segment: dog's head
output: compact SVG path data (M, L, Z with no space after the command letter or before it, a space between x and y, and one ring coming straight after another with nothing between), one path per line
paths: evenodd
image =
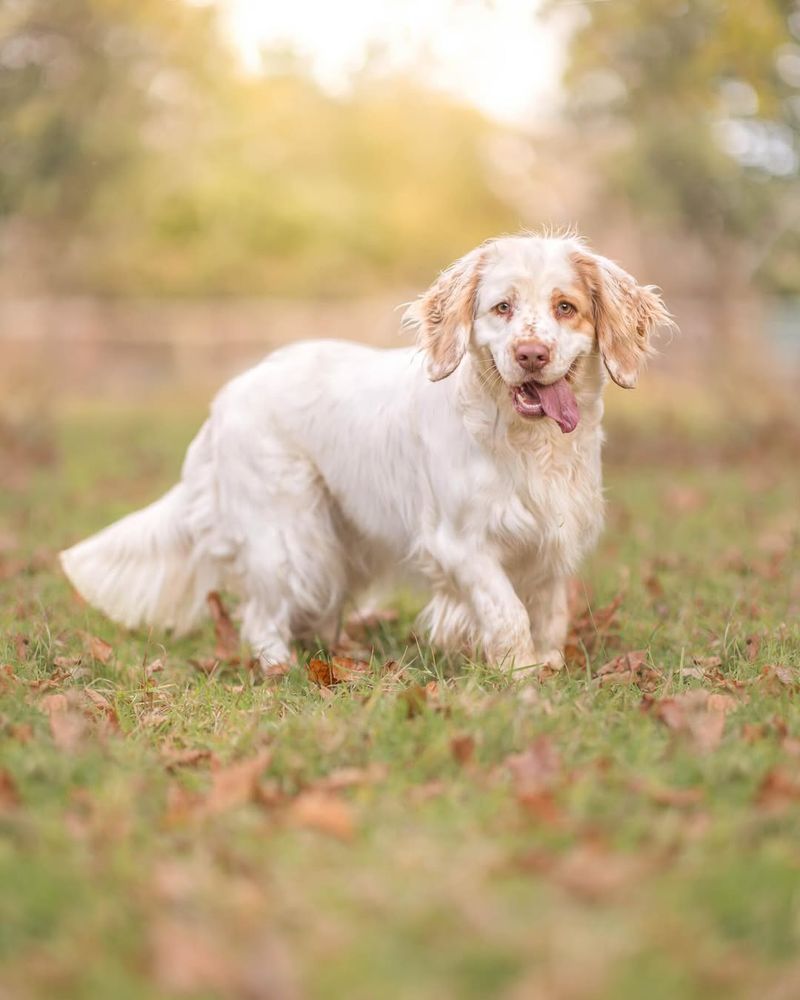
M581 358L598 351L613 381L627 389L635 386L655 327L672 322L659 293L651 286L642 286L614 263L589 251L579 239L523 236L495 239L471 251L445 270L408 312L407 318L418 326L420 343L426 354L426 373L431 380L440 380L453 373L469 350L496 370L486 374L498 377L507 385L512 407L521 418L553 417L565 433L574 430L579 420L578 405L571 386Z

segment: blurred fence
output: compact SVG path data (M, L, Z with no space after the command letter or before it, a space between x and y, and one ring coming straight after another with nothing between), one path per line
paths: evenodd
M186 300L0 299L0 383L6 392L26 387L57 396L134 398L156 392L204 389L220 384L281 344L304 338L345 338L379 346L399 346L407 342L400 330L401 303L414 297L412 292L397 292L358 301ZM707 368L724 366L727 347L716 304L710 296L665 294L682 331L664 345L652 368L669 378L701 378ZM733 303L739 329L752 331L769 351L781 357L786 375L800 367L800 301L752 299Z

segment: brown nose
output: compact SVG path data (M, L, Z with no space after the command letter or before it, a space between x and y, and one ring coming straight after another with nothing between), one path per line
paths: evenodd
M515 359L522 368L531 372L541 370L550 360L550 349L540 341L532 340L519 341L515 346Z

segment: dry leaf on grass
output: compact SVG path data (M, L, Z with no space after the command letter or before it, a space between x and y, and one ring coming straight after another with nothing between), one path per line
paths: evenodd
M667 698L655 699L644 697L642 704L643 709L649 712L673 731L686 734L700 753L708 753L718 746L722 738L727 714L738 707L738 703L731 695L711 693L701 688Z
M526 751L510 755L505 762L506 766L510 771L517 801L528 811L543 821L555 825L561 821L561 810L554 797L555 790L563 784L564 780L560 756L548 737L542 736L537 739Z
M771 812L783 812L792 805L800 802L800 780L794 773L781 766L777 766L769 771L765 776L756 795L756 802L759 807Z
M104 665L109 663L114 654L113 647L107 642L101 638L86 632L80 633L84 647L91 657Z
M8 770L4 769L0 769L0 814L11 811L20 805L21 800L15 780Z
M658 671L648 665L648 654L646 650L637 650L620 655L599 668L596 675L601 685L616 683L627 684L636 684L643 690L653 690L660 684L662 677Z
M212 770L212 784L198 811L206 815L215 815L251 801L255 796L258 783L272 756L270 749L262 749L252 757Z
M467 764L473 759L476 745L474 736L468 734L459 734L450 739L450 748L452 755L459 764L463 765Z
M218 592L212 591L207 596L207 603L214 625L216 643L214 653L214 657L218 660L230 662L239 660L240 643L237 630L224 606L221 596Z
M595 609L588 605L580 615L573 615L565 647L564 656L568 665L577 665L585 669L587 652L590 657L602 641L607 644L618 640L617 623L617 616L625 595L620 591L608 605Z
M86 733L88 728L87 720L83 713L75 707L75 692L70 691L68 696L64 694L53 694L47 695L40 700L39 706L48 716L52 736L55 743L59 748L68 751L73 751L78 745Z
M289 807L288 814L290 822L297 826L318 831L345 840L351 840L355 832L355 824L352 810L348 804L329 792L310 790L297 795Z
M308 661L307 668L310 679L319 686L323 688L328 688L340 683L352 682L370 674L370 666L368 662L343 656L333 656L328 660L313 658Z
M774 693L787 692L793 692L800 689L800 670L787 666L770 664L763 668L758 678L759 683L765 686Z
M748 661L753 662L758 656L761 645L761 640L760 636L753 634L746 638L746 654Z

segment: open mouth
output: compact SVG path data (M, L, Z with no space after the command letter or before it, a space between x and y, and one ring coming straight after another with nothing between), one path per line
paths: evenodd
M568 380L568 376L564 376L549 385L543 385L532 380L511 388L512 402L517 413L526 418L531 419L546 416L555 420L563 433L570 433L577 427L580 417L577 401Z

